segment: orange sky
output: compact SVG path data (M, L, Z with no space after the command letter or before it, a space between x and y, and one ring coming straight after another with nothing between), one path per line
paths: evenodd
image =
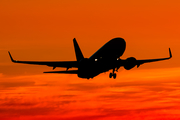
M20 119L63 119L116 119L120 118L125 119L140 119L144 118L149 119L173 119L180 118L179 99L179 83L180 59L179 55L180 25L179 23L180 19L180 0L150 0L146 1L142 0L130 0L126 1L114 0L109 1L105 0L93 0L89 1L79 0L55 0L51 1L43 0L1 0L0 3L0 67L0 114L1 118L13 120ZM85 57L89 57L105 43L115 37L121 37L125 39L127 47L125 52L122 58L133 57L141 59L168 57L168 48L171 48L173 56L171 60L141 65L138 69L134 67L131 71L127 71L122 68L120 69L116 80L108 79L108 73L100 75L90 80L81 79L74 75L48 74L42 74L43 71L48 71L53 69L46 66L42 66L14 64L10 61L7 51L11 51L14 58L20 60L46 60L50 61L65 60L75 60L74 50L72 40L76 38Z

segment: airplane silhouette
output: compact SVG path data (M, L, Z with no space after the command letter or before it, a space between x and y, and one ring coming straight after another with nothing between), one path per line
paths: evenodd
M112 73L109 74L109 78L116 78L116 73L114 72L119 70L118 69L122 66L127 70L129 70L136 66L137 64L137 68L141 65L145 63L158 61L170 59L172 56L170 48L169 49L169 57L167 58L151 59L141 60L137 60L133 57L130 57L124 60L119 58L123 55L126 47L126 43L124 39L122 38L115 38L109 41L90 57L88 58L84 58L84 57L77 42L75 38L73 40L76 57L77 60L75 61L53 61L49 62L43 61L44 62L38 61L22 61L14 60L11 55L9 51L8 52L12 62L17 63L31 64L42 65L46 65L54 68L53 69L53 70L57 67L63 67L68 69L65 71L52 71L44 72L45 73L59 73L72 74L76 74L81 78L88 78L86 79L92 78L100 74L101 73L106 72L112 69L113 70ZM67 70L70 68L77 68L77 70Z

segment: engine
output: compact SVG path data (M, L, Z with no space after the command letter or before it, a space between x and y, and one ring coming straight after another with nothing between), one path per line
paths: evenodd
M136 66L137 64L136 59L134 57L130 57L126 59L124 64L124 68L127 70L129 70Z

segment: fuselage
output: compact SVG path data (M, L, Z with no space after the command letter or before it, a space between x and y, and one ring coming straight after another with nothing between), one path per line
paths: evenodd
M111 40L104 45L88 59L89 58L82 59L78 64L78 77L85 78L92 78L103 72L109 71L109 70L114 68L118 65L116 63L120 56L122 56L124 52L126 47L126 43L124 39L122 38L115 38Z

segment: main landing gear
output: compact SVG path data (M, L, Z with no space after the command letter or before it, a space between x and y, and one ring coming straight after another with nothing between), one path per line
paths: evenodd
M111 73L109 74L109 78L110 78L114 77L112 78L116 79L116 73L114 73L114 69L113 68L113 73Z
M112 76L115 80L116 78L116 73L112 74L114 73L110 73L109 76L109 78L112 78Z

